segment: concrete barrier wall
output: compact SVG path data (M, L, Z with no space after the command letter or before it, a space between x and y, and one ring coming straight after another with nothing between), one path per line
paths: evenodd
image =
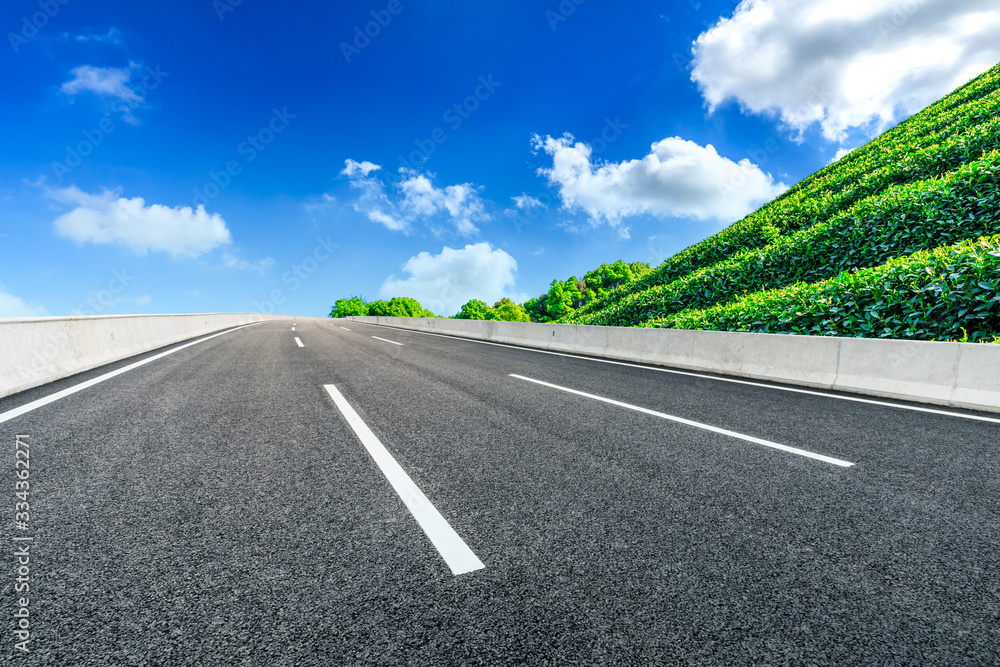
M988 411L1000 412L1000 345L782 335L749 333L497 322L414 318L358 317L350 319L394 327L591 356L716 373L870 395Z
M0 319L0 397L12 394L84 371L178 342L244 324L288 317L256 314L217 314L56 317Z

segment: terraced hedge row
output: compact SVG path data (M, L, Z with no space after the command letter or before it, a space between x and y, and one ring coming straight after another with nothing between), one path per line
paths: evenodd
M847 272L832 279L812 284L800 283L780 289L754 293L731 303L700 310L688 310L663 319L648 322L644 326L833 336L935 340L967 340L971 342L998 342L1000 331L1000 235L994 235L893 259L881 266L856 272Z
M817 192L845 188L857 179L881 167L891 164L910 153L916 152L951 138L969 127L990 119L996 115L1000 98L1000 71L991 70L966 85L967 94L954 94L932 105L879 136L839 161L820 170L790 189L789 194L801 191ZM954 96L955 104L948 102Z
M839 161L818 171L789 190L789 194L801 191L812 193L845 189L860 178L882 167L891 165L907 155L949 139L970 127L995 117L1000 106L1000 69L993 68L957 91L887 131Z
M792 235L779 238L766 247L742 252L725 261L694 272L674 282L634 293L598 312L582 318L589 324L628 326L693 308L703 308L728 301L743 293L784 286L799 281L811 282L832 277L848 269L876 266L894 257L1000 231L1000 151L995 151L941 179L932 179L890 188L880 195L863 200L847 211L829 220Z
M981 123L945 141L896 158L891 165L882 167L855 182L854 186L835 195L829 193L813 195L810 203L797 206L801 215L805 210L814 224L860 199L861 195L869 196L895 184L913 182L955 169L980 157L986 152L1000 148L1000 117L990 117ZM778 240L784 233L795 232L789 223L784 229L763 220L762 211L737 223L721 233L676 255L639 281L626 285L578 311L572 321L585 322L583 316L600 310L610 304L621 300L625 295L667 283L703 267L720 262L742 250L763 247ZM799 224L799 229L811 226Z
M969 165L977 163L992 175L991 193L995 193L996 150L1000 149L1000 65L842 159L812 175L769 204L716 235L676 255L639 280L620 287L576 311L566 322L633 325L691 308L712 306L753 290L778 287L799 280L823 280L846 268L874 266L897 254L997 232L994 199L978 207L960 201L963 196L974 198L984 194L980 190L947 192L949 186L961 188L973 183ZM926 211L928 219L910 234L897 223L919 218ZM941 225L940 220L954 220L954 225ZM840 231L847 235L838 242L835 237ZM911 217L893 218L893 211ZM821 245L815 250L808 247L813 241Z

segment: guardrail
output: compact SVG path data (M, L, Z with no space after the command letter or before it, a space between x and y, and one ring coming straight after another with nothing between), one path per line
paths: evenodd
M709 372L870 395L1000 413L1000 345L683 330L438 319L375 317L351 317L355 320L399 328L632 362Z
M243 324L290 317L256 314L211 313L207 314L57 317L0 319L0 398L100 366L178 342Z

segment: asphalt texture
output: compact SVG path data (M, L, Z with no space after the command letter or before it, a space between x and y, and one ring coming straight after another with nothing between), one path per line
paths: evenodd
M3 659L10 665L650 665L999 665L1000 657L1000 424L879 406L347 322L309 321L252 325L206 341L0 424L5 513L15 513L15 434L30 436L30 524L25 531L3 520ZM322 387L335 385L406 472L486 566L455 577ZM847 469L513 378L512 373L853 462ZM15 537L30 535L30 653L16 650ZM0 413L105 371L106 367L0 400Z

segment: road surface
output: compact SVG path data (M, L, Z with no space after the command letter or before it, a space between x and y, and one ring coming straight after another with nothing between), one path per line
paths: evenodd
M16 436L30 449L30 519L20 528L5 520L4 606L7 623L2 654L13 665L342 665L399 664L1000 665L1000 420L996 416L885 401L520 349L343 321L302 320L246 326L184 346L174 346L0 400L7 513L15 514ZM15 649L16 609L17 537L30 537L30 653Z

